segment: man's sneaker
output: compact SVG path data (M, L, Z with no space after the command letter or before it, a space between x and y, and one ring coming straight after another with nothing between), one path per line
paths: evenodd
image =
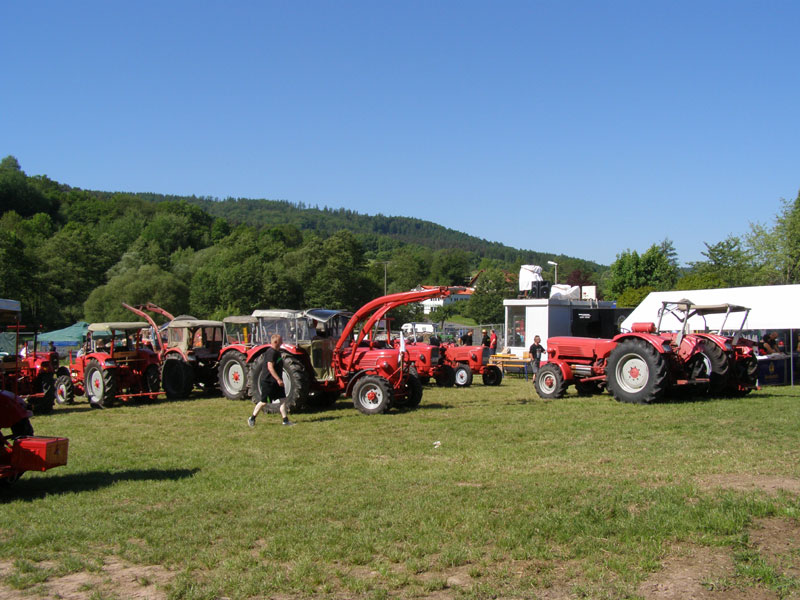
M295 425L295 423L289 420L287 420L282 422L282 425L289 426Z
M279 399L275 399L270 403L275 404L280 404L281 400Z
M250 416L247 421L250 428L255 427L256 422L255 418L256 417Z

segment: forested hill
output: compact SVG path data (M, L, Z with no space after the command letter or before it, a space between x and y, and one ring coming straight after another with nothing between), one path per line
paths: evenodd
M211 216L221 218L233 225L247 225L260 229L284 225L292 225L302 231L314 231L326 237L342 230L348 230L357 235L368 253L376 253L393 249L406 244L424 246L434 250L457 249L475 253L478 257L519 264L545 264L550 259L569 260L578 268L588 272L600 272L604 267L592 261L542 251L516 249L498 242L489 241L454 230L432 222L410 217L375 215L367 215L343 208L310 207L285 201L260 199L219 199L143 194L134 195L152 202L184 200L200 207Z

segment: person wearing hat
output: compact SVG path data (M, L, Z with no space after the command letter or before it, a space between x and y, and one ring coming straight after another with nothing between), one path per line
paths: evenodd
M488 334L486 329L482 329L482 340L481 344L485 347L489 347L490 345L490 338Z

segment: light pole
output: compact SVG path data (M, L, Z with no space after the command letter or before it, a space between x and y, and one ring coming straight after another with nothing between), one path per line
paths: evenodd
M384 266L384 297L387 293L387 268L390 261L377 261L385 265Z
M554 285L557 284L557 275L558 263L548 259L547 263L554 266Z

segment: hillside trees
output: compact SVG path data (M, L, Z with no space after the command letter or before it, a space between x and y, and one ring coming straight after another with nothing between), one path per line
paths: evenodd
M618 255L616 260L611 266L610 270L609 293L610 298L617 300L621 306L635 306L651 291L672 289L677 281L679 272L676 263L674 247L669 240L665 240L660 244L653 244L644 254L639 255L637 251L626 250Z
M478 323L498 323L503 322L505 317L503 299L516 297L516 292L514 288L514 282L510 282L503 271L498 268L488 268L482 273L475 286L475 290L466 307L467 316L472 318Z

